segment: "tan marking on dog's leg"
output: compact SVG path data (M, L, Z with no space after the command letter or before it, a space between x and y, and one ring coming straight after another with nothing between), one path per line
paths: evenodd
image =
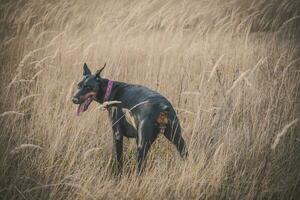
M162 135L165 131L166 127L168 123L168 113L166 112L161 112L156 120L156 121L159 125L160 133L162 133Z
M137 126L135 122L135 119L130 110L126 108L122 108L122 110L125 116L126 121L136 129L137 129Z

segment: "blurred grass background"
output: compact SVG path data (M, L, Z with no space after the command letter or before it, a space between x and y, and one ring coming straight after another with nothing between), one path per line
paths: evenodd
M1 63L0 72L0 151L0 199L292 199L300 197L300 183L299 86L300 74L299 64L300 2L284 0L254 0L180 1L176 0L108 1L56 1L32 0L8 1L2 0L0 6L0 59ZM75 117L75 107L70 100L77 81L81 78L83 62L87 62L94 71L107 62L107 66L104 76L110 79L145 85L160 92L170 100L178 112L190 153L189 161L183 162L173 146L162 137L157 140L150 153L146 172L141 178L134 175L135 160L135 141L125 140L124 172L121 178L113 177L111 168L112 142L109 122L106 112L100 112L95 102L82 117Z

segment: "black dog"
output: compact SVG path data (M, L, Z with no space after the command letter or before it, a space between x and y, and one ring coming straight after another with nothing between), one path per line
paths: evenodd
M143 86L124 83L105 79L100 76L101 71L105 68L105 66L92 75L90 70L86 64L83 65L83 80L78 85L78 91L74 96L72 100L74 104L79 104L77 114L86 111L91 102L94 100L101 104L111 101L119 101L119 104L114 104L107 107L112 123L113 134L117 164L119 172L121 170L122 166L123 137L136 138L137 146L137 156L138 164L137 169L139 174L141 173L144 167L144 161L150 147L160 133L164 134L166 138L174 144L182 157L186 158L188 153L185 142L181 135L181 128L174 109L169 101L159 93L151 90Z

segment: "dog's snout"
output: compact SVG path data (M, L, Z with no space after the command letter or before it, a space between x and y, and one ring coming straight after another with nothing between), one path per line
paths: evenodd
M75 97L73 97L72 100L73 103L78 104L79 103L79 99Z

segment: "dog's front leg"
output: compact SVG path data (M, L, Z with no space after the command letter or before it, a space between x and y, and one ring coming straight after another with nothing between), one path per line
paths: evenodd
M111 118L113 134L114 150L114 155L116 162L116 169L117 173L121 173L122 172L123 160L123 138L122 120L122 110L117 107L112 107L110 108L109 109L109 113Z
M116 163L117 173L121 173L122 172L123 162L123 135L121 135L119 131L114 131L113 135L114 145L115 153L114 151Z

